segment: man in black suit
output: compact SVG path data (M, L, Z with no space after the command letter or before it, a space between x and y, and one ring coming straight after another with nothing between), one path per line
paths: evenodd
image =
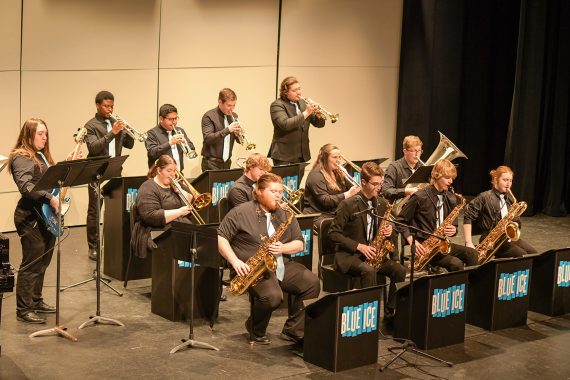
M406 272L405 267L389 258L389 252L384 252L388 255L385 261L378 270L366 263L367 259L374 260L379 253L378 248L374 246L375 237L380 234L386 237L385 241L390 242L389 238L392 233L392 224L377 219L369 210L373 210L375 215L383 215L386 208L386 201L379 203L377 198L380 192L384 173L377 163L367 162L362 166L361 177L361 192L355 196L344 200L340 203L329 231L329 238L339 246L335 255L335 266L339 272L359 277L363 288L377 285L377 273L383 274L391 279L388 301L384 305L385 317L389 319L394 317L396 287L394 283L404 281Z
M87 131L85 142L88 150L88 154L87 158L108 155L112 157L121 155L122 148L132 149L134 145L134 139L124 131L125 123L121 120L116 120L111 118L114 105L114 98L113 94L107 91L101 91L96 95L95 102L97 112L94 118L88 121L85 125ZM99 227L97 223L97 197L94 183L88 185L88 192L89 198L86 225L88 248L88 257L94 261L97 257L97 248L99 244Z
M301 97L301 85L295 77L286 77L282 82L280 88L280 98L276 100L271 104L270 109L271 117L274 128L273 137L269 151L268 156L272 158L275 166L293 163L300 163L309 161L311 157L308 136L310 124L318 128L325 127L325 119L320 118L315 115L316 107L311 104L307 104Z
M144 144L147 150L148 164L149 169L161 155L166 154L173 158L176 162L178 171L182 172L184 168L184 160L185 150L189 152L195 151L194 145L187 136L185 130L177 126L178 118L177 108L170 104L163 104L159 110L159 124L147 132L147 139Z
M228 169L231 167L231 156L236 136L242 132L239 124L236 120L238 115L233 112L236 104L237 96L234 91L228 88L225 88L219 91L218 106L204 114L201 123L203 138L202 157L201 171L211 170Z

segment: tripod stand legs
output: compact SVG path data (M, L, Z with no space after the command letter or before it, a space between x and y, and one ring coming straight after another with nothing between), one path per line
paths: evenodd
M93 325L100 324L113 325L122 326L126 326L121 322L117 320L100 316L96 315L98 316L90 316L90 319L79 326L79 329L82 329L90 324L95 324Z
M79 286L80 286L87 283L92 281L96 281L97 278L95 272L90 279L84 280L80 282L64 287L60 289L60 292L63 292L64 290ZM100 282L102 284L106 286L114 292L119 296L122 297L123 293L120 292L115 288L109 284L111 280L107 278L101 277Z
M29 335L30 338L44 336L51 336L55 335L63 337L68 339L74 342L76 342L79 340L77 338L67 332L65 327L61 326L57 326L55 327L38 331L33 333Z
M218 351L220 350L214 346L207 343L198 341L191 339L185 340L187 339L183 339L181 344L180 344L173 348L170 352L170 354L173 354L177 352L182 349L189 348L199 348L208 349Z
M437 361L450 367L452 367L453 363L444 360L429 354L422 351L418 350L413 342L406 342L400 347L391 347L387 349L392 353L396 350L402 350L393 357L390 361L380 368L381 373L388 367L397 359L401 357L404 353L409 351L418 355Z

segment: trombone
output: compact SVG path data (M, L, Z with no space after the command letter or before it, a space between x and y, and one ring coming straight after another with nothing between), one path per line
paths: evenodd
M342 161L341 164L337 164L337 168L341 170L341 171L345 177L351 184L356 186L361 189L361 186L348 172L344 166L348 164L350 166L357 172L359 173L361 172L361 168L357 165L351 161L346 158L345 156L341 155L340 157Z
M109 114L109 118L115 121L122 121L124 124L124 129L126 133L134 139L139 141L140 142L144 142L146 141L148 136L146 132L140 132L130 125L128 122L117 115Z
M178 129L174 128L175 132L180 135L182 135L183 139L181 143L180 144L182 148L184 155L189 159L195 159L197 156L197 152L189 146L188 142L185 137L184 134L181 129Z
M198 209L201 209L209 205L211 202L212 197L210 193L199 193L179 171L177 170L170 183L179 190L179 194L187 206L191 207L191 211L192 215L198 224L204 225L205 222L198 212ZM189 190L193 197L192 204L187 200L182 191L181 192L182 188L179 182L182 182Z
M311 105L316 108L316 112L315 114L318 118L322 119L326 119L327 117L331 120L331 124L337 122L339 118L339 114L333 114L320 105L309 98L305 98L300 96L299 98L303 100L308 104Z
M237 117L234 117L234 121L240 123L241 132L237 137L238 143L242 145L247 151L253 150L256 148L256 144L249 141L246 134L245 135L245 131L242 127L241 129L241 124Z
M292 211L297 215L302 215L302 213L298 207L294 205L298 203L299 203L304 194L304 189L302 189L294 190L284 184L283 183L283 188L288 197L283 196L283 199L287 204Z

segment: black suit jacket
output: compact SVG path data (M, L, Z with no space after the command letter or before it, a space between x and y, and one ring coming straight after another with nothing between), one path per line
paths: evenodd
M305 185L305 190L303 200L303 211L307 214L319 213L328 214L332 216L337 208L341 201L345 199L344 192L350 189L345 183L340 183L340 190L334 190L330 188L323 174L317 169L312 169L308 176Z
M367 229L367 213L362 211L368 209L368 201L361 191L356 195L341 202L338 208L333 221L329 230L329 238L333 243L337 245L337 251L335 257L335 263L341 272L347 273L355 254L358 258L361 254L357 250L358 244L368 244ZM382 215L386 209L386 203L383 201L378 202L373 199L373 206L375 206L377 215ZM380 226L381 220L378 221L373 232L374 237L377 232L377 226Z
M115 141L115 152L116 156L121 156L122 147L130 149L134 147L134 139L124 131L119 132L119 134L114 135L112 131L107 132L107 125L104 118L97 113L94 118L88 121L85 125L87 132L85 139L85 141L88 151L88 157L104 156L109 154L108 146L111 141Z
M225 137L230 133L230 146L229 159L231 157L235 140L235 135L229 131L229 129L224 126L224 114L220 111L219 106L213 109L208 111L203 115L201 125L204 142L201 153L203 157L222 159L223 155L223 142ZM228 121L230 124L238 117L237 114L233 113L233 120L230 116Z
M302 114L297 115L295 106L287 100L277 99L271 104L270 109L271 117L274 128L273 137L269 151L268 157L283 161L295 163L309 161L311 157L308 136L310 124L318 128L325 127L325 120L317 117L314 114L305 119ZM299 100L299 107L302 112L306 109L306 104L303 100Z
M158 125L148 131L147 134L148 138L145 142L145 146L147 150L148 165L149 169L159 157L165 154L173 157L171 147L169 143L168 132L162 126ZM180 163L180 171L182 172L184 168L184 153L181 144L177 144L177 148L179 157L174 158ZM183 129L177 126L172 133L177 134L182 133L188 144L191 149L195 149L194 145L190 140Z

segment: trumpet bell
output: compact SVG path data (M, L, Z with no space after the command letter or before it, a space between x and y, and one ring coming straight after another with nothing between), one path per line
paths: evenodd
M254 143L248 143L245 148L248 151L256 149L256 144Z
M330 117L331 123L336 123L339 119L339 114L332 115L331 113Z

